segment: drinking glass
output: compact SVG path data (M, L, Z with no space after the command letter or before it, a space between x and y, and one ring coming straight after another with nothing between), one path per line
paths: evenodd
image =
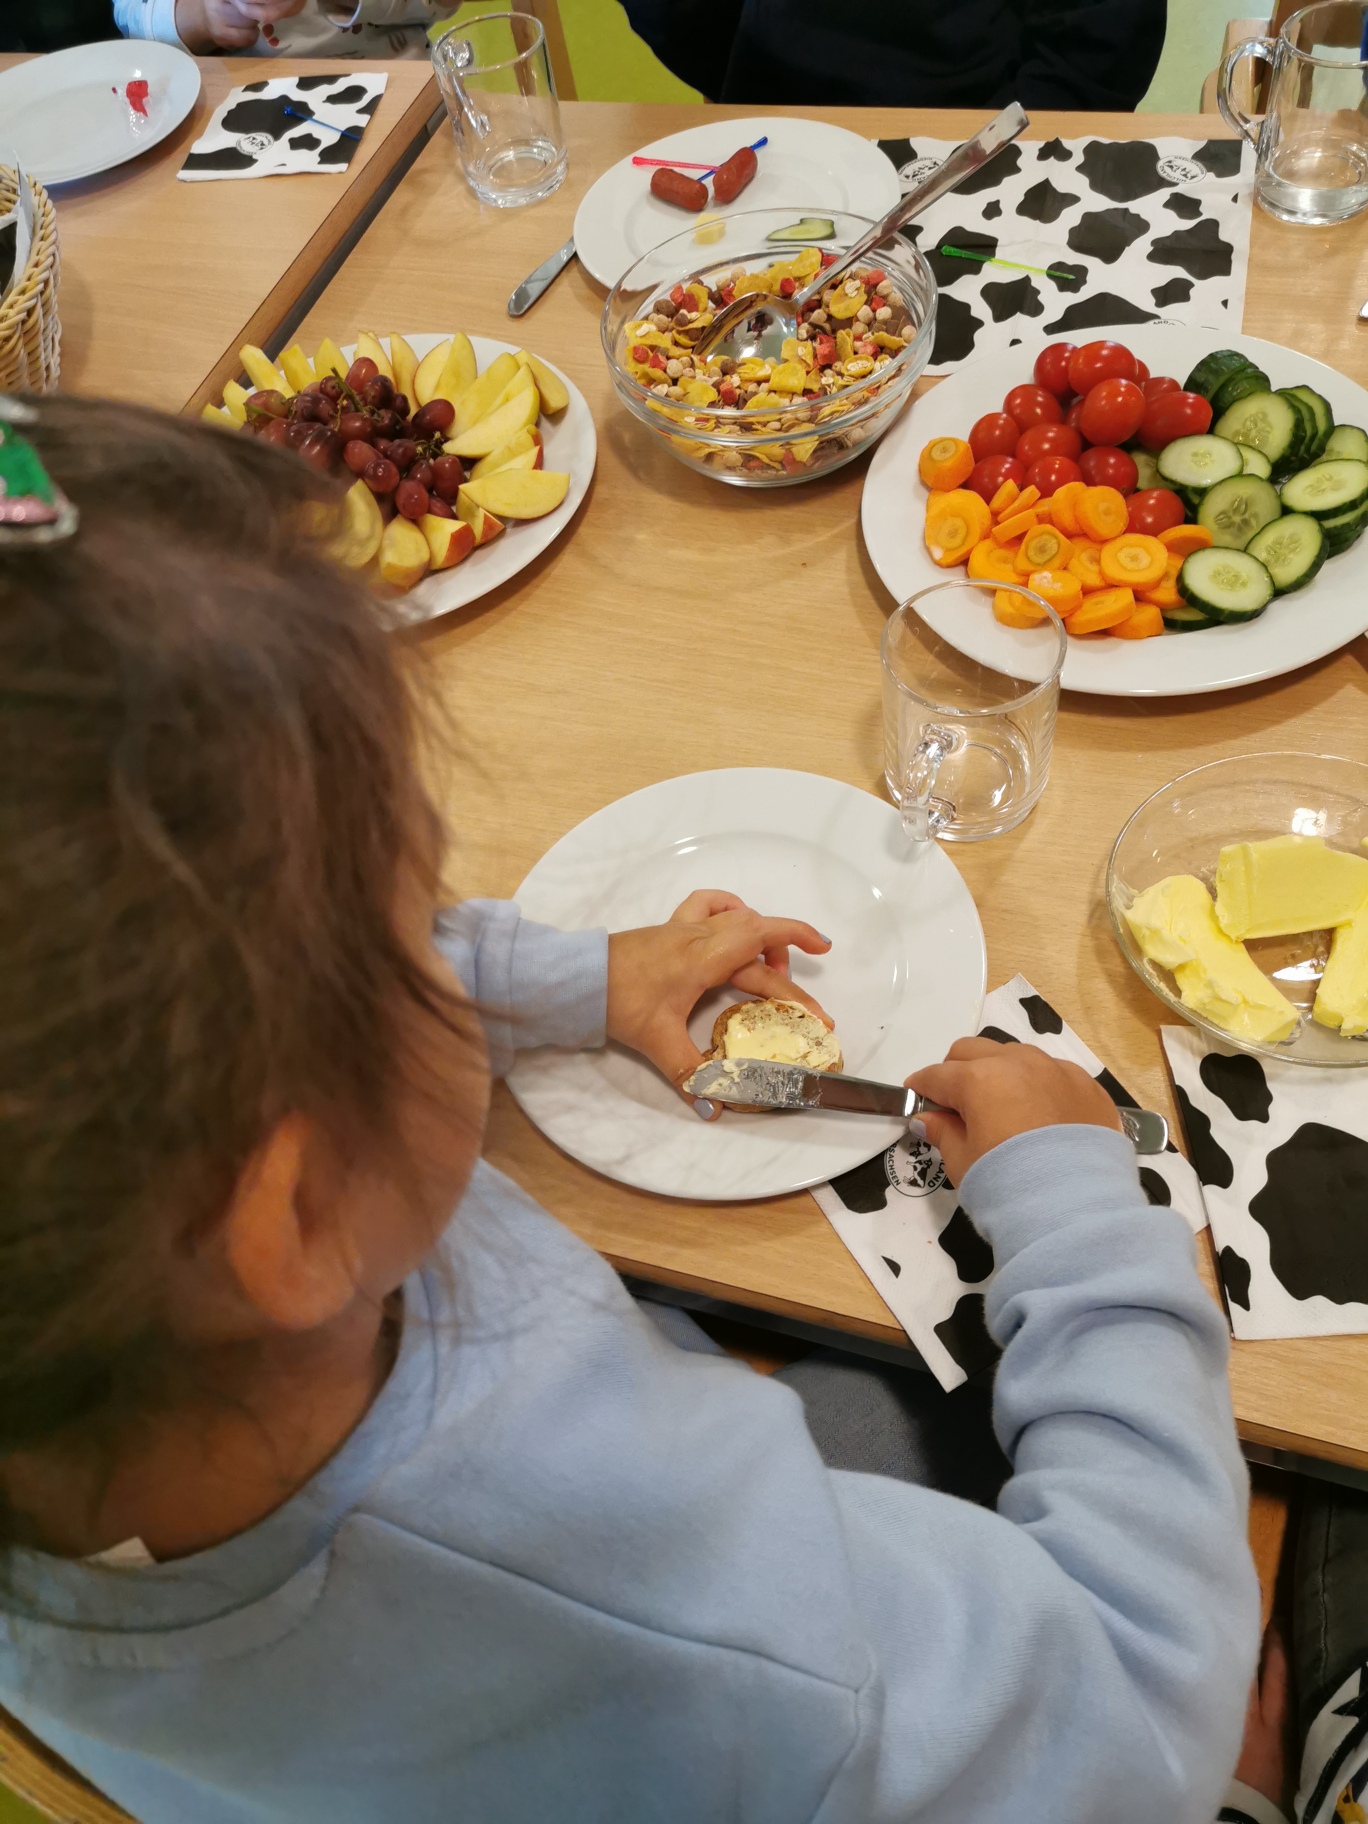
M1222 65L1217 96L1223 118L1254 145L1257 153L1256 196L1264 210L1284 221L1312 225L1338 223L1368 206L1368 115L1365 111L1368 65L1365 52L1368 0L1321 0L1290 15L1276 38L1250 39L1234 47ZM1243 57L1259 58L1269 65L1267 104L1261 124L1247 117L1231 98L1231 83L1236 66Z
M567 169L567 151L541 22L528 13L487 13L456 24L433 47L432 58L468 183L480 201L503 209L543 200L559 187Z
M954 580L919 592L893 612L882 635L885 780L890 795L901 808L903 827L914 840L975 841L1003 833L1021 823L1038 802L1047 782L1067 637L1057 613L1038 596L1023 588L1018 593L1041 610L1041 622L1025 629L1001 625L992 614L994 586ZM938 623L955 628L955 644L937 631Z

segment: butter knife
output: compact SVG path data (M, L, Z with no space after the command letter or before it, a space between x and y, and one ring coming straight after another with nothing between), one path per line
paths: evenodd
M907 1088L832 1072L813 1071L796 1065L753 1059L721 1059L703 1063L682 1085L689 1095L732 1104L767 1109L822 1109L914 1119L927 1112L942 1112L944 1107ZM1162 1153L1169 1143L1166 1118L1154 1112L1118 1106L1122 1126L1138 1155Z
M561 248L526 277L514 290L508 299L507 314L514 317L523 315L543 293L575 255L576 248L573 236Z

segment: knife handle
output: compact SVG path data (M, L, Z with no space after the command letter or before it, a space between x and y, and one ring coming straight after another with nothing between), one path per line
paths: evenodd
M523 315L544 292L575 255L576 248L573 236L547 260L539 266L515 288L508 301L506 313L514 318Z
M1148 1156L1164 1152L1168 1144L1169 1135L1167 1120L1157 1112L1122 1106L1117 1110L1124 1132L1138 1155ZM915 1119L926 1113L952 1112L928 1098L914 1093L908 1119Z

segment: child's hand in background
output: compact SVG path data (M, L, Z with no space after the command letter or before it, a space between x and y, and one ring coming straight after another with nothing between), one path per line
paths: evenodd
M246 49L255 44L261 28L302 11L307 0L176 0L175 13L176 30L183 43L194 52L210 52L216 49Z
M829 949L829 940L801 920L762 917L733 895L704 889L689 896L663 925L613 934L609 940L607 1033L610 1038L630 1046L654 1063L678 1088L703 1059L686 1026L695 1005L709 989L727 984L755 997L789 999L803 1004L830 1026L832 1022L815 1001L789 979L789 946L820 955Z
M1122 1132L1117 1110L1104 1089L1078 1065L1056 1059L1036 1047L975 1037L959 1040L951 1048L944 1063L921 1070L907 1079L906 1085L955 1112L921 1116L928 1140L939 1150L952 1181L959 1186L974 1162L1004 1141L1032 1129L1057 1125L1096 1125Z

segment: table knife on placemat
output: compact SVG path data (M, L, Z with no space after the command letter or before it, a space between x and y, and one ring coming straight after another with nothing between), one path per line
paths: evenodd
M540 265L515 288L508 300L507 313L514 317L523 315L543 293L575 255L576 248L573 236L547 260Z
M907 1088L789 1064L754 1059L721 1059L703 1063L685 1082L682 1088L692 1096L760 1109L822 1109L914 1119L927 1112L940 1112L942 1106ZM1167 1121L1155 1112L1125 1107L1117 1108L1124 1131L1138 1154L1163 1153L1168 1143Z

